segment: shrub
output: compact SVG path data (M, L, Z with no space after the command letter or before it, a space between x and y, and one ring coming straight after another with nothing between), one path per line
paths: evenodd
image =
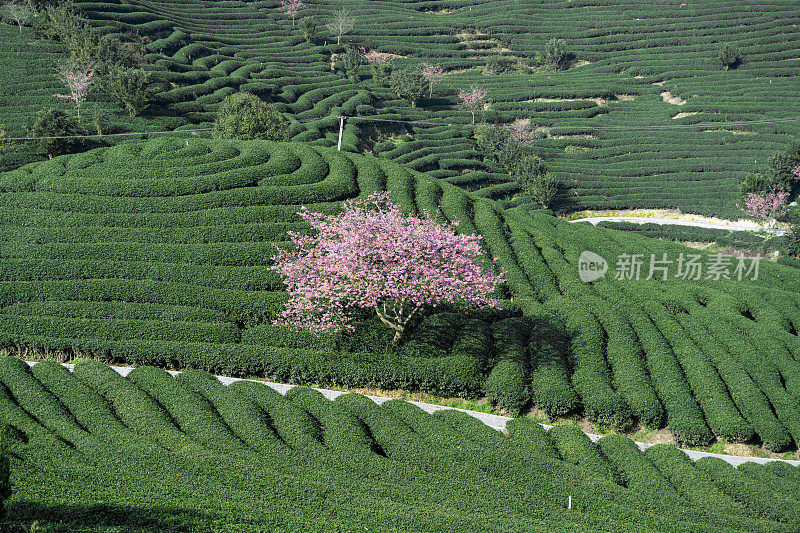
M562 180L553 174L548 172L545 164L543 160L537 156L531 155L524 155L515 163L513 172L515 180L520 188L527 194L540 206L544 209L548 208L559 193L562 187Z
M595 476L619 484L620 480L618 475L608 460L600 452L598 448L578 426L570 425L558 425L549 430L548 434L564 460L575 465L589 475Z
M74 117L63 111L53 108L45 108L38 111L33 121L27 125L26 129L28 134L33 137L64 137L84 135L86 133ZM83 141L78 138L51 138L32 141L40 151L45 153L49 158L74 151L83 145Z
M350 47L346 47L346 51L343 58L344 70L347 77L356 82L360 81L360 70L363 63L363 54L356 48Z
M302 18L299 24L299 28L306 42L313 44L317 34L317 19L313 16L307 16Z
M424 94L427 84L423 75L418 68L410 67L406 67L405 69L399 70L392 73L390 80L391 85L398 97L408 100L412 107L416 107L418 101Z
M630 439L621 435L607 435L597 441L597 446L603 454L615 468L625 486L633 490L637 498L645 502L654 508L667 504L671 506L681 505L683 500L670 483L640 451L636 444Z
M274 105L265 103L252 93L240 92L226 98L220 106L214 125L214 136L220 138L245 139L261 139L279 141L286 140L288 124L282 114L278 112Z
M508 59L497 56L490 56L486 61L483 72L490 75L500 74L509 70L510 61Z
M566 47L566 42L562 39L553 38L546 43L544 58L544 62L550 70L557 70L565 68L567 56Z
M741 514L744 510L742 506L734 501L717 487L710 478L697 468L689 457L679 449L665 444L658 444L647 448L644 452L645 456L690 504L709 506L722 512L737 514Z
M78 14L77 9L71 0L54 5L48 5L37 18L36 29L38 34L47 39L55 39L60 41L66 48L72 59L82 63L89 63L94 61L98 45L97 37L92 31L88 21Z
M729 70L738 67L742 61L742 54L736 45L728 43L723 46L718 52L717 56L722 65L723 70Z
M131 117L138 115L149 105L154 96L154 88L152 84L151 75L142 68L131 68L115 65L108 69L106 74L101 77L102 89L122 107L126 109Z

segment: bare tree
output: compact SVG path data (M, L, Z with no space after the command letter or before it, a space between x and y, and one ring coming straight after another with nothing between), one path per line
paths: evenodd
M337 45L341 44L340 43L341 36L350 32L353 28L355 24L354 18L352 16L346 9L341 9L335 13L331 21L325 24L331 35L335 35L337 38Z
M18 24L20 33L23 25L29 22L34 13L34 7L27 1L22 1L18 2L10 1L5 4L5 10L9 18Z

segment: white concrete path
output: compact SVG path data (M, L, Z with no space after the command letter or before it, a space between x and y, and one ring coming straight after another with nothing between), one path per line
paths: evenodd
M590 222L593 226L603 221L618 222L629 222L642 224L647 223L652 223L662 225L676 225L700 227L710 229L718 229L736 231L758 231L761 227L754 222L734 223L717 223L679 219L646 217L607 216L609 217L590 217L569 221L573 223L578 222ZM786 230L780 229L773 229L767 231L776 235L782 235L786 233Z
M513 418L503 416L414 401L408 401L429 413L445 409L461 411L477 419L495 430L504 431L507 423ZM691 459L697 460L703 457L717 457L735 466L747 462L765 463L773 461L782 461L794 466L800 466L800 460L789 460L762 458L734 456L682 449ZM283 394L297 385L285 384L255 380L246 380L264 384ZM315 388L327 398L331 400L348 392ZM246 379L216 376L219 381L226 386L238 381L244 381ZM135 367L110 366L124 377ZM391 400L391 398L367 395L365 396L378 404ZM588 437L594 442L600 439L602 435L586 433ZM642 451L653 444L635 442ZM176 376L182 372L179 371L168 371L171 375ZM71 372L75 366L71 364L64 364ZM554 426L541 424L548 431ZM37 362L27 361L27 365L34 366Z

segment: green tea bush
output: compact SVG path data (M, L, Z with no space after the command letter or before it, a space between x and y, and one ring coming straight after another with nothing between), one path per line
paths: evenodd
M605 456L601 454L596 445L577 426L565 425L558 425L549 430L548 435L564 460L575 465L588 475L595 476L616 483L620 483L619 475Z

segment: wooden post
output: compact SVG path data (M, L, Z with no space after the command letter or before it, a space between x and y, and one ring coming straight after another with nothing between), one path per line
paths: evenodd
M340 122L340 126L338 138L337 151L341 151L342 138L343 132L343 126L345 117L343 116L339 116Z

